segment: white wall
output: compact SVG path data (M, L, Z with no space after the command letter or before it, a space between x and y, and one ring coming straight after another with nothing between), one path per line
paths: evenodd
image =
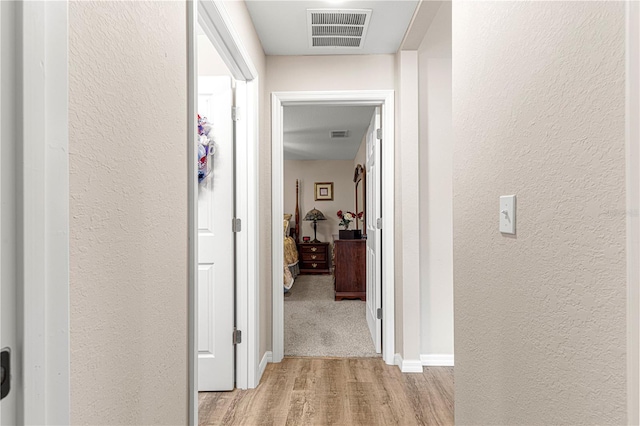
M70 247L71 419L72 424L186 424L187 418L187 139L186 5L179 2L69 2Z
M625 102L625 2L453 2L454 253L456 390L455 415L458 424L621 424L626 423ZM517 194L517 236L503 236L498 231L498 196Z
M300 180L300 236L309 236L313 239L313 229L312 222L302 220L307 212L315 207L323 213L328 220L318 222L317 233L319 241L332 243L334 234L338 234L339 229L345 229L338 226L339 220L336 214L338 210L349 211L355 211L355 185L353 181L354 171L353 160L342 160L324 161L314 160L284 160L284 213L295 214L295 189L296 179ZM315 201L314 188L314 182L333 182L334 196L333 201ZM355 222L351 222L350 229L355 229ZM294 218L291 219L291 227L295 226Z
M206 35L197 35L197 58L198 76L219 76L223 75L228 76L232 76L228 68L214 46Z
M420 158L420 266L421 330L421 354L430 358L432 362L436 359L453 360L453 189L453 153L451 97L452 93L451 70L451 2L443 2L432 22L418 50L419 60Z
M268 92L279 91L337 90L359 90L394 89L394 55L342 55L336 56L329 55L325 56L267 56Z
M420 250L419 231L415 225L415 218L420 217L419 188L420 161L419 154L419 113L418 56L417 51L399 51L396 56L396 139L395 143L396 153L396 178L395 210L396 220L394 224L396 253L395 263L396 307L396 353L400 354L405 362L420 365L420 282L419 278L420 262Z

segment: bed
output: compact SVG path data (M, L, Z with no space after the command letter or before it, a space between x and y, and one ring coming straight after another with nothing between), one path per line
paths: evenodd
M299 273L299 256L297 247L298 243L299 227L299 182L296 180L296 198L295 221L295 228L291 229L290 230L292 214L285 214L283 218L283 239L284 249L283 279L284 291L286 292L292 287L296 277Z

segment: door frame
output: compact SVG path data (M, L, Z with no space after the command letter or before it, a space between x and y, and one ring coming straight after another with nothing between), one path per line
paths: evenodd
M197 277L198 267L197 244L197 203L198 197L196 136L197 132L197 40L196 23L199 23L236 80L246 82L246 90L236 99L240 110L240 118L236 125L236 215L242 222L241 231L236 234L236 300L235 305L236 327L244 332L242 342L236 346L236 387L243 389L257 387L259 338L258 329L258 291L259 287L258 264L259 255L258 242L258 158L259 78L255 67L224 6L224 1L208 0L189 0L187 4L187 27L188 57L187 61L188 85L188 118L189 126L187 143L189 180L188 185L188 225L189 231L188 264L188 342L189 424L198 425L197 357L198 353L197 330Z
M22 286L18 302L18 338L24 344L14 352L22 358L22 389L18 397L17 415L20 422L26 424L68 424L70 420L69 278L69 195L68 54L68 0L52 2L20 2L15 5L21 11L17 20L17 32L22 38L22 62L16 66L16 76L22 78L18 114L22 122L22 140L18 140L18 195L22 197L17 216L17 227L21 244L18 253L18 279ZM43 117L42 128L36 129L28 124L27 116Z
M627 424L637 425L640 421L640 235L640 4L635 1L626 1L626 76L626 179L627 209L626 213L627 223L626 245L627 259Z
M283 276L282 217L284 213L283 200L284 165L283 161L284 145L283 124L284 106L317 105L340 106L381 106L382 110L381 122L383 135L381 151L382 163L382 214L384 225L382 229L382 302L383 315L382 324L383 346L382 350L383 360L390 365L394 365L395 333L394 325L395 257L394 215L395 203L395 153L394 90L359 90L357 91L317 91L273 92L271 101L272 131L272 163L271 167L272 179L272 279L273 283L272 318L272 340L273 362L280 362L284 356L284 319Z

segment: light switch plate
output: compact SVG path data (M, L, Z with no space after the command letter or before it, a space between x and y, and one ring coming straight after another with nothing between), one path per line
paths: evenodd
M508 234L515 234L516 232L515 224L516 224L516 195L508 195L500 197L499 222L499 228L501 233Z

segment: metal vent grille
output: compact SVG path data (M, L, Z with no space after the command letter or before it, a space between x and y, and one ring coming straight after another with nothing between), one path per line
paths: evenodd
M316 11L312 11L312 25L364 25L366 21L367 15L366 10L360 11L332 11L328 10L326 11L318 10Z
M338 131L331 131L331 138L344 138L348 137L349 133L349 131L347 130L342 130Z
M356 37L362 37L363 32L364 28L360 26L349 26L329 25L324 26L312 26L312 37L329 36Z
M317 37L313 39L313 47L360 47L360 42L358 39L341 37Z
M310 47L327 48L361 48L363 47L371 15L371 10L367 9L307 9L309 42Z

